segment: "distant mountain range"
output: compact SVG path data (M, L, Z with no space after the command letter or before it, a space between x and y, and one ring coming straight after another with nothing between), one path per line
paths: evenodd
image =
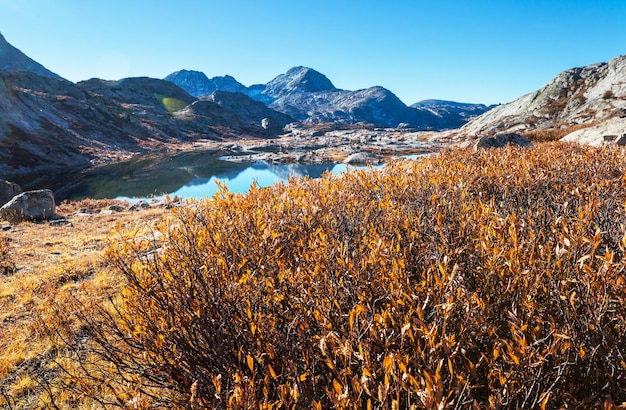
M181 70L166 76L165 80L173 82L193 96L201 97L217 90L242 93L255 100L262 102L272 109L281 112L307 124L326 123L348 124L367 123L384 127L396 127L401 125L423 130L440 130L460 127L470 119L483 113L492 108L481 104L465 104L446 101L430 100L408 107L390 91L380 86L354 91L337 89L326 76L311 68L299 66L290 69L264 85L258 84L247 87L240 83L231 76L209 78L202 72L186 70Z

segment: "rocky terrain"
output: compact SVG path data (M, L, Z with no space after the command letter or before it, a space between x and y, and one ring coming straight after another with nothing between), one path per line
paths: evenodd
M143 152L166 149L201 140L218 140L272 137L282 132L282 128L294 120L242 95L217 94L209 101L200 101L169 81L143 77L109 81L93 79L75 84L49 72L11 46L2 38L0 45L0 67L7 67L0 71L0 175L6 178L16 175L62 167L86 167L95 162L120 160Z
M568 141L577 141L599 145L613 141L626 133L626 56L619 56L606 63L598 63L565 71L559 74L551 81L539 90L525 95L509 103L498 106L471 121L458 130L442 134L444 138L459 140L481 136L489 136L499 133L518 133L529 136L534 139L556 139L563 138Z
M408 107L383 86L353 91L337 89L326 76L308 67L294 67L265 84L246 87L229 76L208 78L203 73L185 70L174 73L163 80L145 77L128 78L117 81L93 79L75 84L61 78L21 53L0 36L0 173L5 179L53 168L85 168L96 162L116 161L147 152L187 149L207 149L226 153L236 161L243 158L287 162L347 161L364 163L384 161L391 156L416 154L452 144L466 144L480 137L507 136L498 140L518 141L518 134L533 141L563 139L591 144L623 143L626 132L626 55L610 61L565 71L541 89L509 103L493 107L428 99ZM461 128L433 133L465 124Z
M41 76L59 79L62 77L50 71L39 63L35 61L7 42L3 35L0 32L0 70L13 71L11 70L27 71L32 72Z
M302 149L322 150L324 145L337 147L333 134L323 135L331 129L340 130L345 125L367 123L357 141L370 141L368 134L374 125L425 129L441 128L444 116L429 109L409 108L389 91L381 87L355 91L338 90L324 75L305 67L295 67L266 84L245 87L230 76L208 78L203 73L182 70L167 77L167 81L146 77L126 78L114 82L95 78L75 84L56 75L22 53L0 36L0 174L5 178L67 167L83 168L99 162L122 160L141 153L188 147L192 149L212 141L211 148L226 149L235 141L254 140L253 147L265 145L286 147L294 144L264 144L263 138L289 137L295 135L290 130L296 129ZM279 159L302 158L299 153L285 158L284 151L276 154ZM306 127L297 126L286 129L286 125L300 120ZM306 135L315 136L315 141L306 142ZM343 151L351 152L352 141Z
M233 135L243 139L247 136L264 137L270 136L292 120L266 107L258 107L254 117L225 108L217 102L199 101L170 82L147 78L130 78L114 82L95 79L75 84L65 80L44 77L25 71L0 72L0 174L9 175L62 166L86 166L95 161L116 160L150 150L167 148L168 144L178 144L205 139L223 139ZM261 118L270 118L274 128L263 126Z
M408 107L392 92L379 86L353 91L339 89L324 75L311 68L299 66L290 69L264 85L256 85L245 87L231 76L209 78L201 72L184 70L169 75L165 79L173 82L183 88L192 95L199 97L217 90L243 93L275 110L288 115L306 124L316 124L325 123L348 124L366 123L381 127L409 127L421 130L438 130L456 128L466 123L469 119L486 111L490 108L479 104L466 104L435 100L431 100Z

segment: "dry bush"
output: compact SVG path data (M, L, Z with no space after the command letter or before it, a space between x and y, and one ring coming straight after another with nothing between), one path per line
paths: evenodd
M0 237L0 275L12 275L16 270L15 262L14 261L9 248L9 243L7 239L3 237Z
M534 142L552 142L557 141L569 134L575 131L593 126L597 124L597 122L585 122L585 123L570 125L572 124L555 124L549 128L537 128L533 130L522 133L523 136Z
M157 236L138 239L119 233L107 256L127 280L127 288L96 315L81 315L89 343L73 341L64 365L69 375L63 390L83 399L90 397L104 407L205 408L543 408L614 406L626 401L625 245L626 154L616 149L595 149L563 144L544 144L532 149L452 150L419 161L390 164L382 171L353 171L341 176L298 180L242 195L222 192L209 201L190 203L161 225Z

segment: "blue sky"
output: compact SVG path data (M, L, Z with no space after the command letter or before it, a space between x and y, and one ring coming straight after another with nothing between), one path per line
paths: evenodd
M244 84L265 83L294 66L309 66L323 73L339 88L354 90L379 85L388 88L407 104L430 98L446 99L464 102L504 103L541 87L563 70L608 60L626 52L626 0L476 0L382 0L378 1L328 0L309 1L287 0L184 0L173 1L141 0L0 0L0 31L11 44L60 75L74 82L91 78L118 79L130 76L146 76L161 78L180 69L201 70L210 77L229 74Z

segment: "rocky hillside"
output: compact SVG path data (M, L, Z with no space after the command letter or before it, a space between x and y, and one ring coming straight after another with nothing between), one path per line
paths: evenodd
M218 90L230 92L237 92L246 93L247 87L240 83L231 76L228 75L219 77L214 77L210 79L202 72L190 70L181 70L171 74L164 78L164 80L174 83L191 95L197 97L204 95L208 95Z
M281 131L292 119L240 94L245 99L238 108L231 104L220 104L219 97L215 97L214 102L200 101L170 82L149 78L129 78L118 81L108 81L93 79L75 84L65 80L44 77L28 72L0 72L0 174L9 175L55 166L85 166L96 160L123 157L170 142L191 141L199 139L220 139L226 135L272 136Z
M584 135L587 143L600 143L604 138L604 132L610 132L606 139L626 133L626 56L620 56L607 63L599 63L572 69L562 72L540 90L523 96L509 103L498 106L470 122L455 133L458 136L482 136L505 132L515 132L532 136L556 139L575 132L574 137ZM600 126L607 121L611 123L610 127ZM596 127L585 132L580 130L590 127ZM571 137L567 140L577 140Z
M0 70L9 71L23 71L32 72L42 76L60 79L61 77L47 69L39 63L33 60L16 48L7 42L3 35L0 32Z
M210 95L199 98L202 100L210 101L217 104L223 109L238 115L241 119L246 121L250 127L256 127L260 126L265 130L275 134L281 133L286 125L295 121L292 117L267 107L261 102L254 100L247 95L237 92L221 91L217 90Z
M439 119L438 129L447 129L458 128L462 126L472 119L481 115L495 107L495 105L488 106L483 104L462 103L451 101L432 99L428 99L411 105L410 107L420 110L426 110L436 115Z
M292 119L240 94L242 98L218 94L209 101L200 101L169 81L144 77L110 81L94 79L74 84L50 72L9 44L0 35L0 143L0 175L4 178L52 168L85 167L95 162L121 159L140 152L166 146L170 143L208 139L219 140L229 136L244 137L248 136L267 137L277 135ZM222 81L218 87L226 87Z
M202 73L184 70L169 75L165 79L173 82L196 96L208 94L214 90L235 91L243 93L275 110L308 124L329 123L347 124L368 123L384 127L397 127L401 125L419 129L447 129L459 127L464 124L473 116L485 111L487 107L479 105L442 102L441 106L433 103L408 107L389 90L378 86L355 91L342 90L335 87L326 76L310 68L299 66L290 69L264 85L243 86L231 77L225 76L230 80L220 83L216 81L219 77L209 79Z

